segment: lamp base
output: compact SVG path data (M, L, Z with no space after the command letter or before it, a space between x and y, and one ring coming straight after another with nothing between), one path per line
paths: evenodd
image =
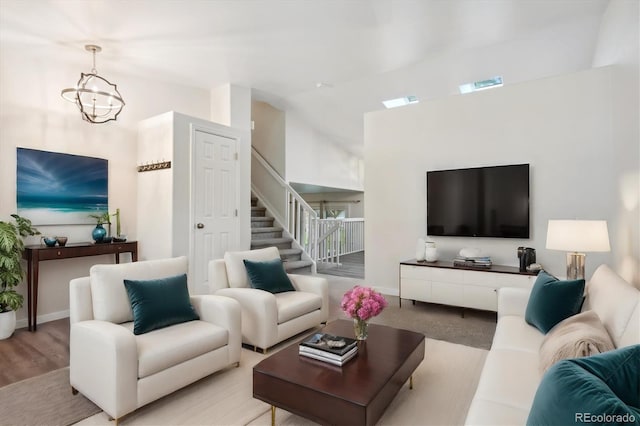
M567 267L566 272L568 280L585 279L585 257L586 257L584 253L571 252L566 254Z

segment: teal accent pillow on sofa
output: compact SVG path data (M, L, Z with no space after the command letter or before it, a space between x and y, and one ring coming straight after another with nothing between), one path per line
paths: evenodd
M538 275L531 292L528 302L525 314L525 321L529 324L535 327L545 334L558 323L567 318L580 312L583 301L583 296L585 283L584 279L561 281L542 270Z
M252 261L244 259L243 261L249 277L250 286L255 289L267 291L275 294L295 290L283 266L281 259L276 259L268 261Z
M535 396L527 421L527 425L619 424L640 425L640 345L634 345L588 357L564 360L551 367L543 377Z
M186 274L151 280L123 280L130 300L134 319L134 334L139 335L157 329L180 323L200 319L191 304L188 291Z

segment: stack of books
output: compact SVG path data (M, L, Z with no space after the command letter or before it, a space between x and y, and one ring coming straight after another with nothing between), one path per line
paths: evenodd
M326 362L334 365L341 366L354 357L357 353L358 347L355 339L322 333L315 333L299 344L299 355Z
M483 268L487 269L491 267L492 263L490 257L469 257L457 256L453 262L454 266L463 267L479 268Z

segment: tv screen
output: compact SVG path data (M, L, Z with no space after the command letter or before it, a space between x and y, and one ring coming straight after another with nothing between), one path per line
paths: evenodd
M529 238L529 164L433 171L427 171L427 234L434 236L497 237L506 238Z

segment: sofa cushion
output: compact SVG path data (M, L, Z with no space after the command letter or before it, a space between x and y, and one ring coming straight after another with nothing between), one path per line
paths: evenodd
M159 278L187 273L187 257L181 257L177 258L135 262L129 263L106 265L95 265L91 267L90 272L91 288L94 319L116 323L128 322L134 320L130 302L124 284L124 279L143 280Z
M568 318L562 321L552 328L550 332L546 335L540 347L540 372L544 373L550 366L563 359L589 356L616 349L607 331L602 324L597 314L593 311L587 311Z
M504 316L498 321L492 344L492 349L504 349L528 352L538 356L540 346L543 340L544 336L539 330L525 322L524 317L520 316Z
M538 354L513 350L492 349L487 356L474 398L491 401L528 411L540 381L540 376L537 370L538 362Z
M589 309L596 312L617 348L618 347L640 343L640 321L639 317L640 305L640 291L620 277L607 266L603 264L596 270L586 286L585 310Z
M630 424L637 422L640 418L640 365L640 344L584 358L563 360L551 367L544 376L536 393L527 422L528 425L605 423Z
M545 334L558 323L568 317L577 314L582 306L585 282L584 279L562 281L541 270L532 289L525 314L525 318L526 322L536 327Z
M243 260L258 261L263 261L276 259L280 259L279 250L275 247L268 247L263 249L252 250L236 252L225 252L224 259L226 268L229 287L234 288L245 288L249 287L249 281L246 269Z
M138 377L143 378L222 347L228 344L228 331L222 327L200 320L177 324L173 326L160 329L144 334L135 336L138 353ZM124 323L123 326L133 332L133 323Z
M293 319L314 311L321 309L322 305L322 299L318 294L297 291L293 292L287 292L275 294L278 314L278 324L281 324Z
M251 288L267 291L274 294L283 292L296 291L285 271L281 258L265 261L253 261L245 259L243 261L248 275Z
M130 300L134 319L134 335L143 334L153 330L185 322L200 319L190 302L189 294L187 286L187 274L150 280L123 280Z

